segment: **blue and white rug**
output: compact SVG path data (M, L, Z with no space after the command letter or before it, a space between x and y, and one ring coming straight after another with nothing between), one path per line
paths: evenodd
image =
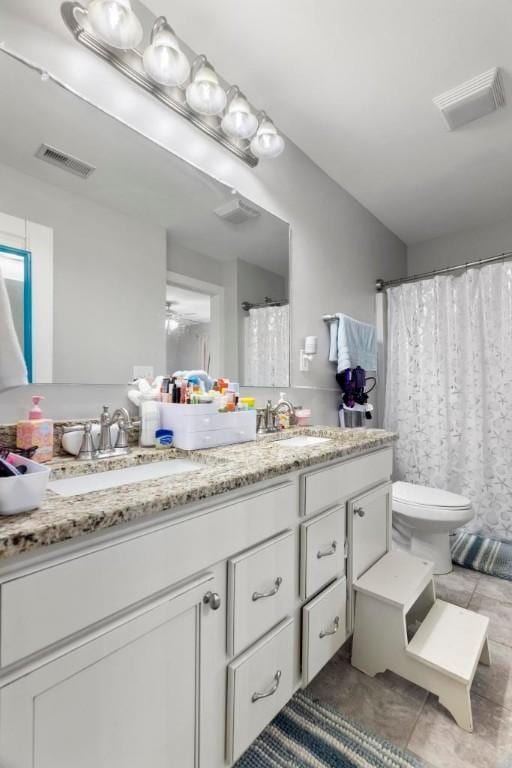
M314 701L302 692L298 692L263 732L236 764L236 768L421 768L421 762L389 742L366 731L354 721L344 717L338 712Z
M452 543L452 559L455 564L490 575L512 581L512 543L492 539L463 532L458 534Z

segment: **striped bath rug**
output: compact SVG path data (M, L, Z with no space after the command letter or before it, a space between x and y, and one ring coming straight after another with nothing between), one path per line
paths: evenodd
M385 740L369 733L354 721L344 717L339 713L316 702L302 692L298 692L238 761L235 768L421 768L422 762Z
M455 538L452 543L452 559L455 564L493 576L512 581L512 543L495 540L472 534L461 532Z

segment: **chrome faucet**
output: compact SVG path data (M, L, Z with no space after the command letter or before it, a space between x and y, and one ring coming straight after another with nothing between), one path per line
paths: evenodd
M130 450L128 439L128 431L134 425L127 410L123 407L117 408L111 417L108 406L104 406L100 419L100 432L98 446L95 445L91 421L83 424L64 428L65 433L83 430L83 437L78 456L78 460L92 460L128 454ZM111 428L114 424L118 424L118 435L114 446L112 446L111 433Z
M257 423L257 434L266 434L278 432L278 428L276 422L277 415L276 410L272 405L271 400L268 400L265 409L258 409L257 416L258 416Z
M289 416L289 426L295 426L297 422L295 411L295 407L293 405L289 400L282 400L275 406L275 412L278 417L280 413L287 412Z
M105 457L111 455L117 455L129 453L128 436L128 430L133 426L127 409L123 407L117 408L111 417L108 406L103 406L103 410L100 419L100 434L98 450L97 451L98 457ZM112 445L111 438L111 428L114 424L118 425L118 434L114 448Z

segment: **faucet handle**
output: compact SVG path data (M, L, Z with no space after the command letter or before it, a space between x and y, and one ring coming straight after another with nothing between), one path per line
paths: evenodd
M96 448L94 442L94 438L92 434L92 426L91 422L86 422L83 426L84 433L78 456L79 460L91 460L95 458L96 452Z
M119 418L117 422L118 426L118 433L115 445L115 448L121 448L125 449L128 448L128 428L129 426L124 418Z

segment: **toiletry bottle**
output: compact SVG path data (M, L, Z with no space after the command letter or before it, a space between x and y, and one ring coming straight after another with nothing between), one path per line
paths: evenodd
M154 447L155 439L155 434L160 426L160 412L158 403L152 400L146 400L141 403L140 412L141 419L140 438L140 445L144 447Z
M279 421L279 425L281 429L288 429L290 426L290 415L288 410L285 411L279 410L278 415ZM286 396L286 392L280 392L280 398L277 404L278 406L285 402Z
M28 419L17 422L16 443L17 447L21 449L26 449L37 446L37 450L33 457L34 461L42 463L52 460L53 455L53 438L54 440L53 420L44 418L42 411L38 404L45 398L39 395L33 395L32 400L33 405L28 415Z

